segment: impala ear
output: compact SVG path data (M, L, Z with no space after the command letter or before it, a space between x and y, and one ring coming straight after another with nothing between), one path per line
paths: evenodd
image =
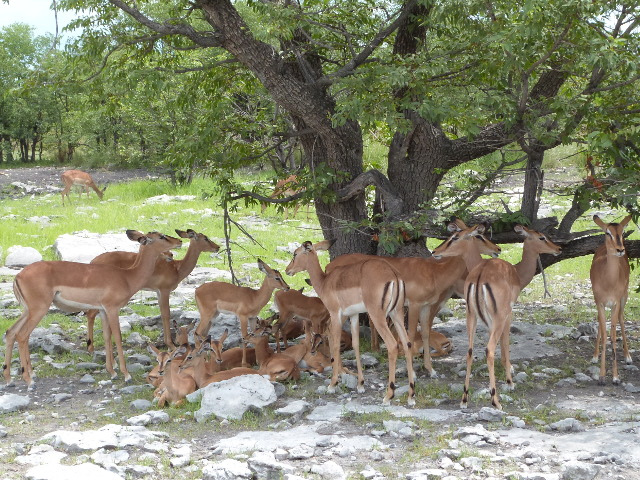
M267 270L267 265L260 259L258 259L258 266L261 272L266 273L264 274L268 273Z
M176 234L180 237L183 238L187 238L189 237L187 233L188 232L186 232L182 230L175 229Z
M126 230L126 234L127 236L130 240L140 242L140 239L145 237L146 236L142 233L138 231L128 229L130 230Z
M305 252L309 252L309 251L313 250L313 246L312 242L308 241L304 241L306 242L303 242L302 247L304 248Z
M593 217L593 221L604 231L606 231L607 227L607 223L606 225L601 218L597 215L594 215Z
M455 217L453 217L447 225L447 231L451 233L453 233L461 231L469 227L460 219Z
M524 236L528 236L529 235L525 228L521 224L520 226L519 224L514 227L514 231L519 234Z
M324 240L313 245L313 248L317 251L329 250L330 247L335 243L336 239L330 239L328 240Z
M631 215L629 215L620 221L620 225L623 229L628 224L631 219Z

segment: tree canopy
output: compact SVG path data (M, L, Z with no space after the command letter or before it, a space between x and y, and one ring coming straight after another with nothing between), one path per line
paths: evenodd
M525 164L525 191L517 219L536 226L545 152L559 145L576 145L586 167L584 181L573 188L574 205L559 224L540 223L570 242L573 222L595 202L608 202L628 209L637 219L638 157L638 3L591 0L466 1L412 0L391 2L340 0L283 1L177 0L169 2L110 0L62 0L59 7L78 10L82 36L65 52L66 79L91 87L69 101L86 103L96 115L74 125L92 125L94 147L108 148L118 155L169 163L181 181L197 171L206 171L229 198L262 198L261 191L243 192L233 179L234 169L258 162L271 162L277 170L295 168L315 204L325 238L338 238L332 254L388 249L404 254L422 251L424 225L444 214L463 214L470 202L506 168L518 161ZM469 179L443 212L439 196L444 178L452 169L482 159L479 177ZM386 147L386 167L368 164L364 156L366 142L373 138ZM366 201L372 184L378 192L373 207ZM86 134L66 143L86 141Z

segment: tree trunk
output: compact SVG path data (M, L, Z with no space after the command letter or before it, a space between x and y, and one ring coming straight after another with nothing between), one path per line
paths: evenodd
M537 218L542 190L544 173L541 167L544 157L544 150L537 149L529 149L527 153L527 164L525 172L524 187L524 191L521 206L521 213L533 223Z

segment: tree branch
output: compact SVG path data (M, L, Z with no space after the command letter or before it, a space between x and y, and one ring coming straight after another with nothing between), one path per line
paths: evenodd
M387 177L379 171L375 169L371 169L359 175L349 184L336 192L340 202L346 201L362 193L367 186L374 185L382 195L384 205L388 214L392 217L398 216L402 211L403 201Z

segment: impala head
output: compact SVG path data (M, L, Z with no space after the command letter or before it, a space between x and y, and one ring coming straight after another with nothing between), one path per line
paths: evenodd
M126 232L127 236L130 240L138 242L142 246L148 247L153 246L158 248L160 252L164 252L174 248L178 248L182 245L182 241L180 239L157 232L150 232L145 235L138 231L132 230L127 230Z
M546 235L521 225L516 225L514 229L517 233L524 236L524 241L529 247L534 249L533 251L539 254L545 253L548 254L552 254L556 256L561 253L561 247L548 240Z
M317 256L317 251L327 250L335 243L335 239L321 241L315 244L309 241L306 241L294 251L292 259L286 268L285 272L290 276L300 272L308 270L310 257Z
M470 249L476 248L478 253L489 255L496 258L501 252L501 248L486 238L483 234L485 231L485 225L481 224L460 229L460 225L455 222L449 224L448 230L455 232L449 238L433 250L432 254L435 259L454 256L462 256Z
M201 233L198 233L191 229L187 229L187 231L183 231L177 229L175 230L179 237L184 238L188 238L192 242L196 242L200 248L201 252L210 252L215 253L219 251L220 247L219 245L212 241L205 235Z
M287 292L290 288L278 270L273 269L260 259L258 259L258 266L261 272L263 272L266 276L266 280L273 289L281 289Z
M624 229L631 219L631 216L629 215L622 219L620 223L608 223L603 222L598 215L594 215L593 218L594 222L605 232L605 243L608 254L621 257L625 255L626 251L623 241L623 237Z
M228 329L226 329L218 340L213 340L209 336L208 341L203 343L208 343L210 349L214 356L217 363L222 363L222 359L223 345L228 335Z
M186 343L179 346L169 355L167 357L159 366L160 367L158 373L161 376L163 376L167 367L175 360L184 360L190 351L190 346Z

